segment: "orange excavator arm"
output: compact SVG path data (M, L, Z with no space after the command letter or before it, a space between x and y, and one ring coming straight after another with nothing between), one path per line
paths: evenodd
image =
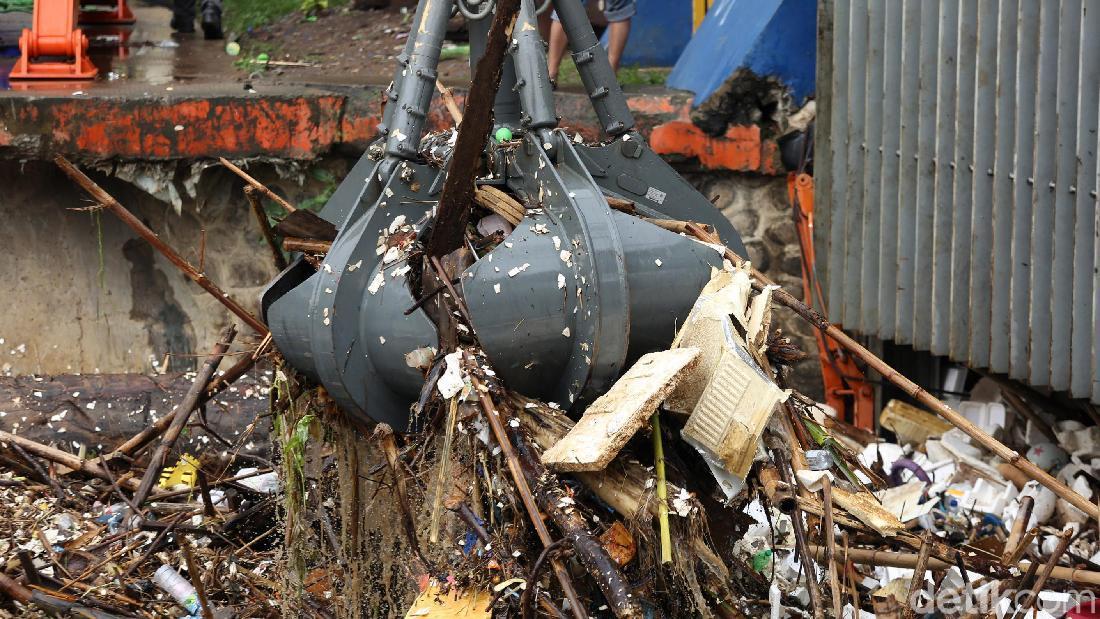
M874 387L867 381L862 369L833 341L825 337L821 331L815 330L824 386L826 403L837 411L843 420L867 431L874 431ZM820 309L824 310L824 297L815 276L815 256L813 242L814 181L810 174L794 172L788 175L788 191L794 214L802 258L803 300L813 307L815 297L820 302Z

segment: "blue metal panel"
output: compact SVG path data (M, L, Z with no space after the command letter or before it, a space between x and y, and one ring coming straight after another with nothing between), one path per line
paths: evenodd
M637 0L637 12L631 21L631 30L627 45L623 53L622 66L636 65L666 67L673 66L684 50L692 36L692 6L690 2L684 1L652 0Z
M695 92L694 104L699 105L738 69L747 68L758 74L778 77L791 88L795 101L800 102L814 91L816 59L816 0L719 0L712 8L678 60L667 82L670 87Z

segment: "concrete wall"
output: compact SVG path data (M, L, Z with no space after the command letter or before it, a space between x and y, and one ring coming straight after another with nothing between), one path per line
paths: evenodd
M167 354L171 369L189 368L210 346L231 315L111 214L71 211L91 205L85 195L50 163L1 161L0 176L8 189L0 196L0 273L5 274L5 311L0 312L0 374L116 372L144 372L160 369ZM183 162L117 166L90 175L183 255L197 265L203 229L206 233L206 275L254 312L260 290L275 273L269 255L235 177L219 167ZM737 173L685 172L685 176L718 205L742 234L754 264L797 297L802 297L798 246L787 200L785 178ZM351 160L331 156L309 165L253 164L248 171L297 203L331 188L333 180L342 178ZM801 349L812 354L816 348L811 331L788 311L778 310L775 317L784 332L796 337ZM820 397L820 375L813 357L796 368L796 383L807 393Z
M231 315L109 212L95 213L70 210L92 206L87 197L51 163L0 161L0 248L0 271L4 276L4 311L0 313L0 374L114 372L145 372L158 368L169 354L171 369L195 366L194 355L205 354ZM276 272L239 185L223 169L165 162L140 168L116 168L129 182L94 171L89 174L173 247L197 266L202 235L206 230L205 271L233 297L255 311L260 289ZM273 184L295 201L323 190L322 184L306 171L281 181L270 164L249 168L259 179ZM340 172L347 164L339 159L322 161L315 166ZM181 197L179 213L173 205L172 193ZM188 197L188 187L203 200ZM247 341L245 328L238 342Z

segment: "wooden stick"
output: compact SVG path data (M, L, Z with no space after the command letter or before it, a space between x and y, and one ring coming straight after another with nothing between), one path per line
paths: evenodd
M499 86L505 52L510 38L509 34L517 16L520 0L498 0L482 57L477 63L466 100L466 111L470 112L459 127L447 176L436 208L437 215L432 234L427 243L426 252L428 256L441 257L462 245L466 226L474 196L475 182L488 135L491 128L493 101Z
M616 617L639 618L643 616L641 608L631 594L629 584L615 562L588 530L587 521L575 510L566 510L561 507L561 499L566 496L554 476L542 463L538 455L533 451L527 435L518 428L509 429L510 441L515 443L521 465L527 478L545 480L538 487L538 502L569 541L577 560L595 580Z
M291 204L245 172L240 168L223 157L218 157L219 161L224 166L244 180L249 185L274 201L290 213L294 213L297 209Z
M160 544L174 529L178 523L188 515L184 513L180 513L172 517L169 526L159 531L152 541L140 557L129 562L119 577L123 580L128 576L140 565L154 553L160 549Z
M679 234L691 234L687 227L693 222L687 222L679 220L661 219L646 217L640 217L645 221L669 231ZM704 226L706 231L713 232L713 228L704 224L695 224L700 226Z
M517 491L539 538L544 548L551 546L554 542L543 520L519 461L508 437L498 413L476 377L471 375L474 392L478 395L479 401L507 464ZM581 602L563 565L560 560L553 558L551 564L557 578L570 602L571 609L576 619L586 619L587 615ZM468 358L468 363L477 366L472 358Z
M196 476L200 489L200 493L204 507L204 515L209 518L215 517L217 514L210 492L209 485L204 472L199 468L196 472Z
M816 578L816 571L813 564L814 559L810 552L801 510L796 507L791 515L791 521L794 529L796 545L806 579L806 585L809 595L811 609L815 619L822 619L824 615L824 610L821 603L820 592ZM793 484L792 475L785 455L779 450L774 451L778 471L783 481L789 484Z
M658 520L659 524L661 563L666 564L672 562L671 533L669 521L667 482L665 472L664 452L661 434L661 428L659 416L659 411L655 411L651 418L656 478L656 491L658 503Z
M16 453L31 466L35 473L46 483L50 485L59 499L65 498L65 492L58 481L52 477L32 455L27 453L18 443L10 443Z
M392 474L394 476L399 508L402 513L403 527L409 543L416 556L420 559L427 571L431 571L429 562L421 550L418 537L416 533L415 518L408 499L408 491L398 458L398 452L392 428L388 424L379 423L374 430L374 438L378 439Z
M283 240L283 247L286 251L321 254L327 254L331 247L332 242L313 239L308 239L293 237L285 237Z
M452 481L450 477L450 462L452 454L452 447L457 415L458 402L457 398L451 398L448 404L448 411L445 426L444 442L438 466L437 486L431 512L429 531L429 541L434 544L439 542L440 517L442 513L445 490Z
M937 413L995 455L1018 469L1094 519L1100 519L1100 507L1090 501L987 433L886 363L853 339L819 313L794 297L780 287L772 291L773 299L794 311L910 396ZM688 229L699 239L712 244L721 244L720 238L715 234L709 233L695 224L689 224ZM753 289L762 290L765 286L774 285L766 276L753 269ZM725 257L738 266L746 261L727 248L724 253Z
M854 563L850 555L849 536L848 531L842 531L843 561L846 582L847 582L852 606L857 609L861 608L860 600L858 590L856 583ZM813 552L813 546L811 546L811 552Z
M577 510L564 510L560 502L566 495L554 475L543 466L538 456L533 451L530 441L518 427L510 431L511 439L517 446L517 450L526 475L532 479L548 481L539 485L538 493L539 503L569 541L577 560L596 581L612 612L619 618L639 619L645 615L632 594L630 584L612 558L590 532L586 521Z
M1019 606L1014 614L1012 619L1017 619L1026 616L1027 612L1033 607L1038 598L1038 593L1043 587L1065 552L1073 536L1073 530L1067 528L1061 535L1057 546L1043 567L1038 577L1027 594L1026 601Z
M242 357L232 366L221 375L212 380L200 400L200 404L205 404L227 388L251 369L259 359L267 353L272 344L272 337L269 332L250 354Z
M1024 496L1020 501L1020 505L1010 533L1005 543L1002 558L1002 562L1006 567L1012 564L1010 562L1015 555L1015 551L1021 540L1026 530L1034 504L1034 498L1031 496Z
M917 598L924 585L925 575L930 557L932 546L930 534L926 531L922 538L920 550L908 590L906 598L903 602L902 609L902 615L903 619L911 619L916 616Z
M822 500L824 512L822 525L825 541L826 555L824 559L827 565L829 582L832 600L833 617L842 617L842 596L837 568L831 492L831 479L826 475L822 480Z
M255 187L251 186L245 186L244 191L245 195L256 218L265 241L269 248L276 267L279 271L285 270L288 266L286 258L276 241L273 229Z
M1039 534L1039 530L1038 527L1027 531L1015 546L1007 557L1002 559L1004 565L1009 566L1015 565L1019 563L1024 554Z
M222 331L216 344L197 375L191 387L175 409L181 412L176 414L150 459L149 464L134 496L134 503L140 507L145 502L165 465L170 451L184 428L206 387L228 349L236 334L236 327L231 324Z
M269 329L258 319L199 271L163 241L139 219L122 206L119 202L99 186L64 157L59 155L55 161L65 174L79 185L99 203L108 209L163 255L190 279L209 293L223 305L258 333L266 335Z
M220 376L211 381L196 406L204 405L251 369L259 358L264 355L272 342L270 332L265 337L251 354L243 357ZM178 410L178 408L148 426L117 447L114 451L132 458L146 445L164 432L172 422Z
M872 566L915 568L917 564L918 555L913 553L905 553L857 548L852 548L847 551L848 560L856 564ZM1100 571L1091 571L1059 566L1054 566L1051 571L1050 578L1091 586L1100 586ZM931 556L926 567L933 570L945 570L951 568L953 564ZM809 548L812 555L822 558L827 549L823 546L811 544ZM1022 572L1027 572L1032 562L1024 560L1015 565ZM1039 568L1043 569L1048 563L1039 563Z
M181 540L180 547L183 553L192 585L195 587L199 602L201 615L205 619L213 619L212 610L206 595L205 588L190 549L190 543L186 539Z
M463 118L463 114L456 101L451 90L436 79L436 89L440 94L443 101L456 126L461 124Z
M0 430L0 443L18 444L22 448L30 453L73 470L79 471L110 483L112 478L96 461L84 460L77 456L49 446ZM134 479L126 479L121 481L119 485L132 491L137 488L138 482Z

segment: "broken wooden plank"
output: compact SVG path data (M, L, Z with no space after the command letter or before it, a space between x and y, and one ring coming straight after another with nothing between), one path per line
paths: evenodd
M486 185L478 188L475 193L474 198L477 204L499 215L515 227L525 216L525 210L523 206L508 194L495 187Z
M646 354L612 386L610 390L590 405L574 428L561 440L543 454L543 464L557 471L595 471L604 469L628 441L647 421L653 412L677 385L681 379L695 368L700 352L698 348L680 348L671 350Z
M480 161L492 124L493 101L499 87L504 58L519 9L519 0L498 0L483 53L476 66L466 100L466 107L463 121L459 128L448 172L437 207L437 218L426 248L427 255L441 257L462 245L466 226L475 192L474 182L481 168Z
M872 494L865 492L852 493L839 487L832 487L832 501L861 522L885 537L891 537L906 529L903 523L898 520L896 516L879 504Z

